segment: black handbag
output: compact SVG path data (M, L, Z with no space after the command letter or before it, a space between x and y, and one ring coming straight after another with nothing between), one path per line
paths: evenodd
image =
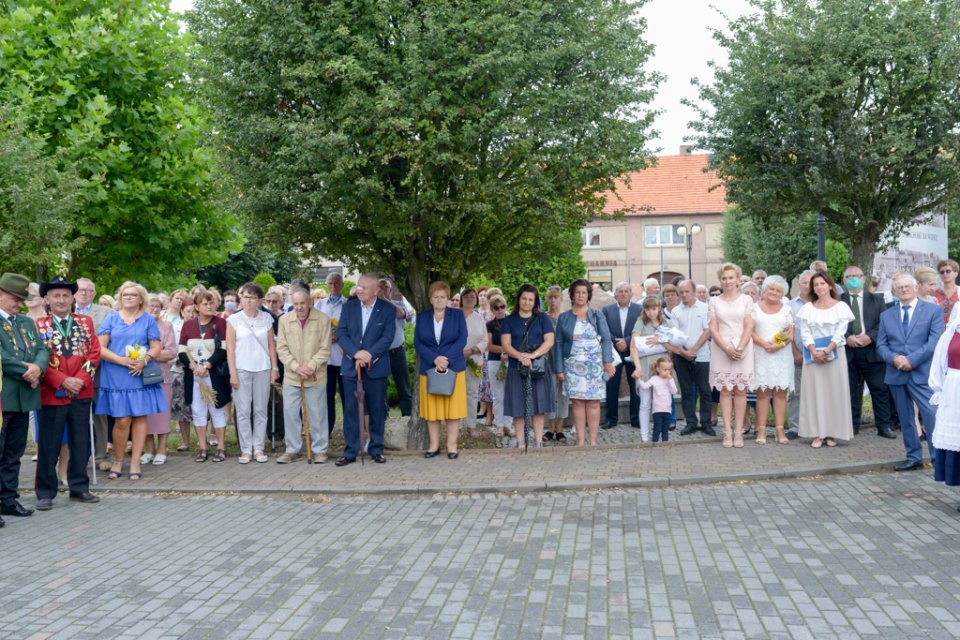
M434 368L427 370L427 392L433 395L452 396L455 388L457 374L448 369L443 371Z
M160 365L155 362L151 362L144 366L141 376L143 387L151 386L163 383L163 373Z
M544 354L538 357L533 358L529 367L518 364L518 372L523 379L528 377L532 380L540 379L546 376L547 372L547 356ZM538 316L532 316L530 322L527 327L521 342L521 350L526 353L532 353L540 346L538 345L533 347L529 346L528 337L531 325Z
M225 357L221 362L213 366L211 372L221 378L230 378L229 367L229 363ZM214 318L212 322L212 326L214 333L214 353L222 348L222 344L218 332L216 322L216 318Z

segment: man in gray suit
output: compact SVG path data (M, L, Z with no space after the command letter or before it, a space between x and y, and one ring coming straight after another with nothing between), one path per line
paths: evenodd
M78 287L75 297L75 314L90 316L94 325L94 332L98 331L102 323L113 310L93 302L96 295L96 286L89 278L78 278L76 282ZM108 442L109 426L109 418L105 415L93 415L95 436L94 453L96 460L106 460L106 446ZM100 370L98 366L94 380L94 404L95 404L100 382ZM105 471L110 469L109 463L104 463Z
M619 393L621 382L621 375L626 371L630 396L630 408L629 413L631 426L639 428L639 398L632 377L636 366L629 360L631 335L642 310L640 305L631 302L632 290L627 282L619 282L614 291L616 302L603 308L604 316L607 322L613 344L622 361L616 368L614 375L608 380L606 387L606 423L602 428L607 429L616 427L619 421Z

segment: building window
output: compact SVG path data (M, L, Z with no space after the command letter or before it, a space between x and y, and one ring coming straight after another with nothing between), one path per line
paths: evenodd
M651 247L666 246L684 246L684 238L677 231L684 226L680 224L670 225L645 225L645 246Z
M583 231L583 244L584 248L600 248L600 228L585 228Z
M604 291L611 291L613 283L612 278L612 270L606 269L592 269L588 271L587 279L593 284L599 284Z

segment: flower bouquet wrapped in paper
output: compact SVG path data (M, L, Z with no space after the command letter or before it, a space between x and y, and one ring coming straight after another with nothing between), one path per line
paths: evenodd
M789 331L789 327L785 327L779 331L773 336L772 343L779 345L784 345L789 344L790 340Z

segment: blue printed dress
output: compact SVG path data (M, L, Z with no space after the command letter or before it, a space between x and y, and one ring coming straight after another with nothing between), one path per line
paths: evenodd
M140 376L131 376L125 366L111 363L104 360L101 366L101 379L95 407L95 414L117 417L142 416L165 412L169 409L161 384L144 386ZM148 348L149 340L160 340L160 333L157 323L151 315L143 313L131 324L126 324L118 312L114 312L105 319L98 331L98 335L110 335L108 350L121 356L125 355L127 346L140 345Z
M604 378L603 361L600 338L592 323L587 320L578 318L573 332L570 356L565 360L563 369L564 375L565 394L569 399L598 400L606 398L606 383Z

